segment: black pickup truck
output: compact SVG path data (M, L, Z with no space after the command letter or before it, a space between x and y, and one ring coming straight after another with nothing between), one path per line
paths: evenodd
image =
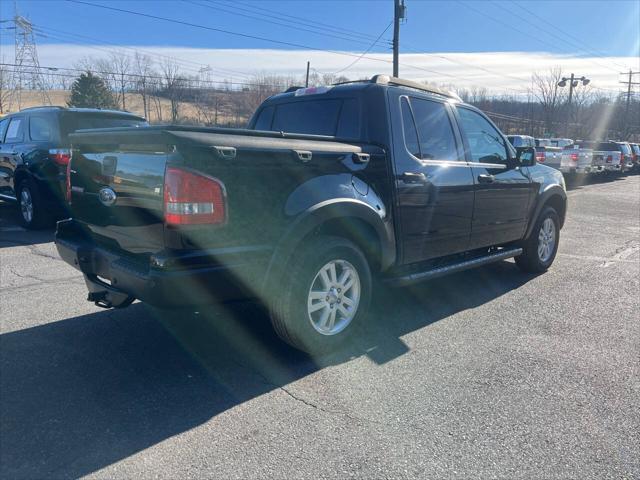
M56 244L62 258L85 274L90 300L103 307L124 307L136 298L159 307L189 307L209 303L254 297L268 306L276 333L295 347L314 352L333 348L365 323L374 277L390 286L401 286L512 257L523 270L544 272L554 260L566 211L566 193L561 173L536 162L533 148L516 149L482 112L461 102L455 95L416 83L380 75L370 80L319 88L298 89L271 97L257 110L247 129L220 129L173 126L97 130L74 134L69 186L74 218L57 223Z

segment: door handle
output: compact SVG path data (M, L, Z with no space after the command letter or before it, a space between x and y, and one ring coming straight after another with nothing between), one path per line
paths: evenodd
M416 172L404 172L400 177L404 183L413 184L423 184L427 183L427 177L424 173Z
M495 177L494 175L486 174L482 174L478 176L478 182L481 183L492 183L495 181Z

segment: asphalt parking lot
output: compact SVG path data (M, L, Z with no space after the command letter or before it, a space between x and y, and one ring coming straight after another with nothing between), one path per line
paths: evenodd
M159 312L137 303L125 310L102 310L87 302L82 276L57 258L51 231L27 232L17 226L12 208L0 202L0 415L0 478L212 478L446 477L459 478L640 478L640 175L574 186L569 193L569 212L556 262L548 273L538 276L521 274L511 260L407 289L377 292L369 332L346 351L323 358L309 358L279 343L260 310L249 304L198 312Z

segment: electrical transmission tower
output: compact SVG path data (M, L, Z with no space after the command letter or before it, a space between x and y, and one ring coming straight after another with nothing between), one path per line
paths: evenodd
M15 39L15 58L11 83L12 91L8 101L9 112L15 107L18 111L22 106L23 96L23 90L30 90L39 95L43 105L50 105L51 103L42 71L39 63L32 22L27 19L19 15L17 9L14 17Z

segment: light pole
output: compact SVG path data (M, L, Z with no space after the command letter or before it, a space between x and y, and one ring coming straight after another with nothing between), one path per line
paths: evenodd
M575 76L572 72L570 78L564 77L556 84L560 87L564 87L567 85L567 81L569 81L569 95L567 105L567 117L565 131L565 135L568 135L570 119L571 119L571 104L573 92L573 89L578 86L580 81L584 87L589 84L590 80L584 76L579 78L575 78Z

